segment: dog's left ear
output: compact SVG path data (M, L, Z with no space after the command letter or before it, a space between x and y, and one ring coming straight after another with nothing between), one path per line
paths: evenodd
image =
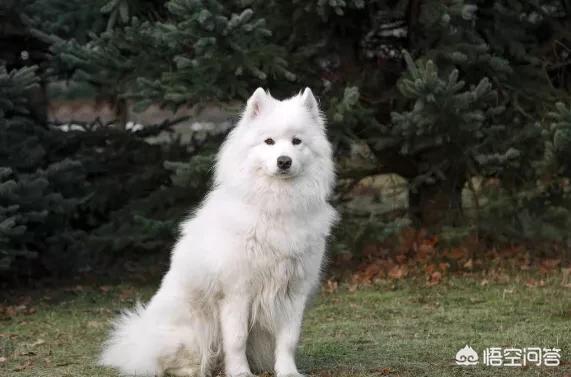
M260 114L264 109L267 105L268 99L269 99L269 95L264 89L259 87L255 91L249 99L248 99L245 111L244 112L244 117L247 119L252 119L260 115Z
M310 88L306 87L304 90L302 96L301 94L301 99L303 104L311 114L318 117L319 115L319 106L316 99L313 94Z

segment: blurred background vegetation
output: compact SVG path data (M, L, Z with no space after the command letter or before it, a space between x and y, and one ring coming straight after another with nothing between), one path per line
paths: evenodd
M365 280L383 272L396 278L407 271L402 268L403 258L429 256L433 260L450 255L468 269L493 249L525 250L524 261L550 256L551 265L569 263L571 243L571 0L284 0L89 0L3 0L0 4L0 276L3 284L30 283L41 277L59 278L82 273L118 274L138 269L140 264L165 265L180 221L208 190L214 154L247 97L260 85L280 99L310 85L318 96L328 120L328 133L334 144L339 178L334 202L344 216L331 244L333 260L352 267L379 255L392 262L364 269ZM437 278L451 263L427 265L428 280Z

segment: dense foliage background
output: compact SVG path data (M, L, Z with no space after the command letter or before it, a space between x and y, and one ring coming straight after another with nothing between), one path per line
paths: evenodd
M150 139L190 119L175 115L178 108L192 108L196 114L209 105L225 108L245 100L258 85L270 89L275 97L288 96L309 85L317 93L327 117L338 160L339 184L335 200L344 217L333 244L334 253L357 255L364 249L406 229L426 229L448 243L477 239L481 249L498 244L526 243L535 245L538 253L551 250L569 259L571 220L571 2L567 0L390 0L235 1L195 0L145 1L137 0L3 0L0 7L0 275L16 282L36 276L98 270L107 271L120 261L158 255L165 259L179 220L208 188L211 160L228 127L195 128L184 144L175 134L169 143L149 143ZM66 99L78 94L110 104L115 118L62 125L47 116L56 83ZM157 105L174 111L171 118L135 129L130 122L131 115ZM402 209L390 204L393 199L379 182L402 180L406 205Z

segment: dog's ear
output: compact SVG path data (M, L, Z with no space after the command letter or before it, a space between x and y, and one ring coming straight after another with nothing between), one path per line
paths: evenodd
M316 99L313 94L310 88L308 87L307 86L304 90L302 96L301 94L301 99L303 104L311 114L316 115L314 116L319 116L319 106Z
M265 92L263 88L259 87L254 92L247 102L246 108L244 112L244 118L249 119L253 119L259 115L264 109L267 105L269 98L269 94Z

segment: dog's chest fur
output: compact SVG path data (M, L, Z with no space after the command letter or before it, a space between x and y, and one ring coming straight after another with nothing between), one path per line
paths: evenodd
M253 296L252 305L252 317L263 327L268 328L275 325L275 319L286 307L290 305L293 294L304 288L307 284L308 279L313 280L313 274L318 274L321 257L316 255L323 252L319 246L324 238L311 225L311 217L302 220L305 226L300 226L300 219L276 216L272 218L261 217L249 231L245 245L249 268L249 274L248 279Z
M304 278L304 263L307 263L307 254L311 249L312 237L304 230L299 229L288 231L287 225L268 227L269 224L255 226L246 239L245 247L247 256L246 257L251 275L251 284L266 289L270 286L275 290L286 290L291 283Z
M270 263L261 264L256 262L256 268L252 270L252 274L249 283L252 291L251 320L255 323L261 325L261 327L271 331L281 313L288 312L289 307L293 304L292 299L303 288L308 275L306 270L308 266L304 266L304 260L300 257L282 257Z

